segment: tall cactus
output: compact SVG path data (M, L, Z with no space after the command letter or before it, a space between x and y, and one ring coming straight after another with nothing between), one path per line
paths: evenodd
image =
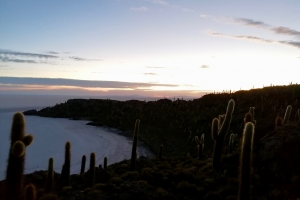
M242 148L240 160L240 169L239 194L238 199L240 200L244 200L249 199L250 187L251 168L252 166L252 150L253 146L254 130L254 124L250 122L249 122L244 126L243 137Z
M290 106L289 104L286 109L286 110L283 121L282 122L283 125L286 124L289 119L292 108L291 104Z
M204 134L202 134L200 140L199 140L197 135L195 138L195 140L197 144L198 150L198 159L201 159L203 156L204 140Z
M104 157L104 169L108 168L107 167L107 157Z
M88 185L89 187L93 187L94 186L95 178L95 168L96 160L96 156L94 152L93 151L90 155L90 163L89 174Z
M71 153L70 148L71 150L71 144L70 142L66 142L65 147L65 160L62 168L61 177L62 185L63 187L68 186L70 186L70 167L71 157Z
M82 157L81 168L80 172L80 176L83 176L85 171L86 157L84 154Z
M214 147L213 158L213 169L215 169L215 170L219 168L219 164L221 159L222 150L224 141L224 139L229 129L232 117L232 114L234 110L235 103L233 99L231 99L228 104L224 120L222 116L221 118L219 119L223 121L221 125L219 124L219 120L218 118L214 118L212 122L212 132L211 132L213 140L215 141Z
M6 174L6 192L7 192L6 196L7 200L18 200L22 194L23 184L23 177L25 157L26 150L26 146L28 146L32 143L33 139L33 135L25 135L25 119L22 113L19 112L14 114L13 119L10 136L11 144L10 146L8 162Z
M47 176L46 183L46 187L45 189L47 193L51 193L53 191L54 185L54 168L53 170L54 161L52 157L50 159L49 157L48 166Z
M25 189L25 200L35 200L37 199L36 190L35 186L31 184L30 184L26 186Z
M135 123L135 126L133 140L133 144L132 148L131 161L130 169L132 170L135 168L136 160L137 155L136 157L137 142L139 129L140 120L138 118Z

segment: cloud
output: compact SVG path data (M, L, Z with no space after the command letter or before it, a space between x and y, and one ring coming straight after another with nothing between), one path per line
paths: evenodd
M58 56L51 55L41 54L32 53L24 52L19 52L7 50L0 50L0 55L3 55L18 56L30 57L37 58L47 58L45 59L52 58L58 58Z
M289 28L280 26L281 27L275 27L271 29L273 31L278 34L287 35L294 36L298 36L298 37L300 36L300 32L295 30L293 30Z
M159 74L153 73L144 73L144 75L157 75Z
M168 2L167 2L163 0L144 0L155 4L165 5L169 5Z
M259 37L243 35L239 36L233 36L219 33L213 32L209 33L207 33L214 36L218 36L230 38L235 39L241 39L253 41L267 43L275 43L279 44L288 45L293 47L300 48L300 42L296 41L281 41L271 40L260 38Z
M69 56L69 58L70 58L77 61L101 61L101 59L90 59L78 57L73 56Z
M131 7L130 9L134 11L148 11L148 8L146 7Z
M211 32L213 33L207 33L214 36L228 37L227 38L239 39L250 40L260 42L267 43L271 43L276 41L261 38L253 36L242 35L238 36L233 36L219 33L215 32Z
M285 35L294 36L300 37L300 31L294 30L287 27L280 26L276 27L265 23L260 21L256 21L251 19L241 18L234 18L234 22L235 21L244 25L248 26L252 26L264 28L273 32L277 34Z
M279 43L291 46L295 47L300 48L300 42L296 41L279 41Z
M56 64L55 62L43 61L30 60L16 59L14 57L14 59L6 57L0 56L0 61L4 62L8 62L21 63L27 63L36 64L40 63L45 64Z
M25 85L32 85L37 86L35 85L52 86L70 86L74 87L95 88L121 88L126 89L135 88L149 88L153 86L173 87L177 87L178 85L171 84L167 84L145 83L126 82L112 81L98 81L80 80L70 79L48 78L30 78L8 77L0 77L0 83L3 84Z
M199 68L209 68L209 66L207 65L203 65Z
M235 21L239 23L243 24L247 26L251 26L262 27L269 27L269 25L265 23L260 21L256 21L251 19L241 18L234 18Z
M46 53L51 54L60 54L58 52L50 51L46 51Z

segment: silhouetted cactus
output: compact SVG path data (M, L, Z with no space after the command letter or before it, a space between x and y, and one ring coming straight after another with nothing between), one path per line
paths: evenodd
M212 137L215 142L214 146L213 159L213 169L218 169L221 157L224 139L229 129L232 117L232 114L234 110L235 103L233 99L231 99L228 104L227 109L224 120L219 116L219 117L223 122L220 126L219 121L219 119L217 118L213 119L212 124Z
M93 151L90 155L90 159L89 174L88 183L88 187L92 187L94 186L95 178L95 168L96 160L96 156L94 152Z
M86 157L84 154L82 157L81 168L80 172L80 176L83 176L85 171Z
M6 174L6 198L10 200L18 200L22 194L23 184L23 177L25 157L26 150L26 146L28 146L32 143L33 139L33 135L25 135L25 122L24 115L19 112L14 114L11 130L10 138L11 140L11 144L10 146L8 162Z
M30 184L26 186L25 189L25 200L35 200L37 199L35 186L31 184Z
M292 106L290 105L288 106L287 106L283 121L282 122L283 125L287 123L289 119L292 108Z
M195 140L197 144L198 150L198 159L201 159L203 156L204 140L204 134L202 134L200 140L199 139L197 135L195 138Z
M65 160L62 168L61 177L62 185L63 187L68 186L70 186L70 167L71 157L71 153L70 148L71 150L71 144L70 142L66 142L65 147Z
M108 168L107 167L107 157L104 157L104 169Z
M132 148L131 161L130 169L133 170L135 168L137 153L136 155L137 143L139 128L140 121L138 118L135 123L135 127L134 131L133 142Z
M51 193L53 191L54 185L54 168L53 170L54 161L52 157L50 159L49 157L48 166L47 176L46 183L46 187L45 189L47 193Z
M240 159L240 169L239 194L238 199L240 200L244 200L249 199L250 187L250 181L252 162L252 150L253 146L254 130L254 124L250 122L244 125L246 126L244 127L243 136L242 149Z

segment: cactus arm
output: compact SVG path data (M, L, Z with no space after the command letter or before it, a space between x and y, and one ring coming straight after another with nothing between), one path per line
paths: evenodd
M29 134L25 136L22 140L25 145L25 146L29 146L33 141L33 135Z

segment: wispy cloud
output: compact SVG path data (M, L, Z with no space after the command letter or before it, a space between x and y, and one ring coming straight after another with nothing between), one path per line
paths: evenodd
M300 37L300 32L295 30L293 30L289 28L280 26L281 27L275 27L271 29L272 31L278 34L287 35L293 36L297 36Z
M300 42L296 41L279 41L279 43L291 46L295 47L300 48Z
M155 75L159 75L155 73L144 73L144 75L153 75L151 76Z
M148 8L146 7L131 7L130 10L137 11L148 11Z
M234 18L235 21L244 25L249 26L264 27L268 27L271 26L265 23L260 21L256 21L251 19L241 18Z
M163 68L165 67L160 67L150 66L146 66L146 68Z
M70 58L77 61L101 61L101 59L90 59L84 58L73 56L69 56L69 58Z
M58 56L51 55L41 54L32 53L26 52L19 52L7 50L0 50L0 55L3 55L18 56L30 57L37 58L47 58L45 59L52 58L58 58Z
M254 36L243 35L237 36L228 35L215 32L209 32L208 34L213 36L217 36L230 38L235 39L240 39L253 41L265 43L275 43L279 44L288 45L293 47L300 48L300 42L296 41L284 41L270 40L262 38L261 38Z
M27 63L36 64L40 63L45 64L53 64L53 65L57 63L53 62L47 61L42 60L40 61L33 60L29 60L19 59L11 58L0 56L0 61L5 62L23 63Z
M300 37L300 31L294 30L290 28L281 26L273 26L268 24L261 21L256 21L252 19L240 18L234 18L234 21L242 24L248 26L252 26L266 29L275 33L275 34L286 35Z
M60 54L58 52L50 51L46 51L46 53L51 54Z
M211 33L207 33L213 36L218 36L225 37L229 38L238 39L250 40L258 42L270 43L274 42L274 41L261 38L253 36L242 35L238 36L227 35L225 34L214 32L209 32Z
M163 0L144 0L155 4L165 5L169 5L168 2L167 2Z
M71 86L76 87L97 88L149 88L155 86L172 87L176 87L179 85L171 84L167 84L145 83L126 82L110 81L97 81L81 80L69 79L47 78L30 78L8 77L0 77L0 83L3 84L7 84L28 85L36 85L57 86Z

